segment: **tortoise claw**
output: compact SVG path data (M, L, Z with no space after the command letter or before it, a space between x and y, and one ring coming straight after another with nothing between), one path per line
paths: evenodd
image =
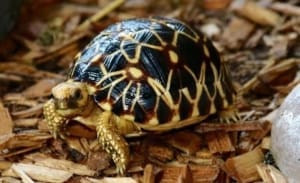
M238 113L236 109L232 107L228 107L230 108L223 109L223 110L219 112L220 122L223 123L234 123L240 121L240 118Z

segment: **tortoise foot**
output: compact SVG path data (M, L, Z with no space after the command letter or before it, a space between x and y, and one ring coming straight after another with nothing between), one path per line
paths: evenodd
M220 122L223 123L235 123L239 121L240 121L240 119L237 109L232 106L233 107L229 107L220 111L219 114Z
M114 116L115 115L108 111L102 112L97 123L96 129L99 142L104 150L111 155L112 159L116 166L117 172L122 175L124 174L129 161L129 148L127 143L120 133L119 134L118 129L114 121L115 120Z
M61 137L63 137L59 131L61 127L63 124L67 119L58 114L56 111L55 105L53 100L50 100L44 104L43 109L43 113L46 119L48 127L50 131L54 137L56 139L58 135Z

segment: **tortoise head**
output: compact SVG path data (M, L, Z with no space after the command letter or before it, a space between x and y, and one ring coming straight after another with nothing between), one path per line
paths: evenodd
M68 81L59 84L52 89L52 93L55 106L57 112L61 115L65 117L72 117L76 116L83 115L91 110L91 106L93 105L93 101L89 93L88 87L87 84L79 82L72 81Z

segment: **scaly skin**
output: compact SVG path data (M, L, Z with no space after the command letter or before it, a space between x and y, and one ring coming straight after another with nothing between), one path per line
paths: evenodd
M119 134L118 129L118 128L114 122L116 117L110 112L106 111L101 113L101 114L98 118L96 126L97 134L99 142L104 150L111 155L117 169L117 173L124 174L126 168L129 161L129 148L127 143L123 137Z
M60 135L59 131L64 122L68 121L67 120L66 118L58 114L56 111L55 105L53 100L51 98L49 101L44 104L43 111L45 117L47 122L48 127L50 131L54 137L56 139L58 135Z

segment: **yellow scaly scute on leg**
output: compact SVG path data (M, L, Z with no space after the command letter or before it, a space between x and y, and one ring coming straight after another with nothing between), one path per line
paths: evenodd
M61 133L59 133L61 127L67 120L67 119L56 112L56 110L55 105L53 100L52 99L50 100L44 104L43 109L43 113L46 119L48 127L50 131L54 137L56 139L59 134L62 138L63 137Z
M111 155L114 162L116 166L117 172L120 174L124 174L130 158L128 145L126 141L120 132L119 133L118 127L116 123L118 117L111 112L109 111L104 111L99 115L96 126L97 134L99 142L104 150Z

